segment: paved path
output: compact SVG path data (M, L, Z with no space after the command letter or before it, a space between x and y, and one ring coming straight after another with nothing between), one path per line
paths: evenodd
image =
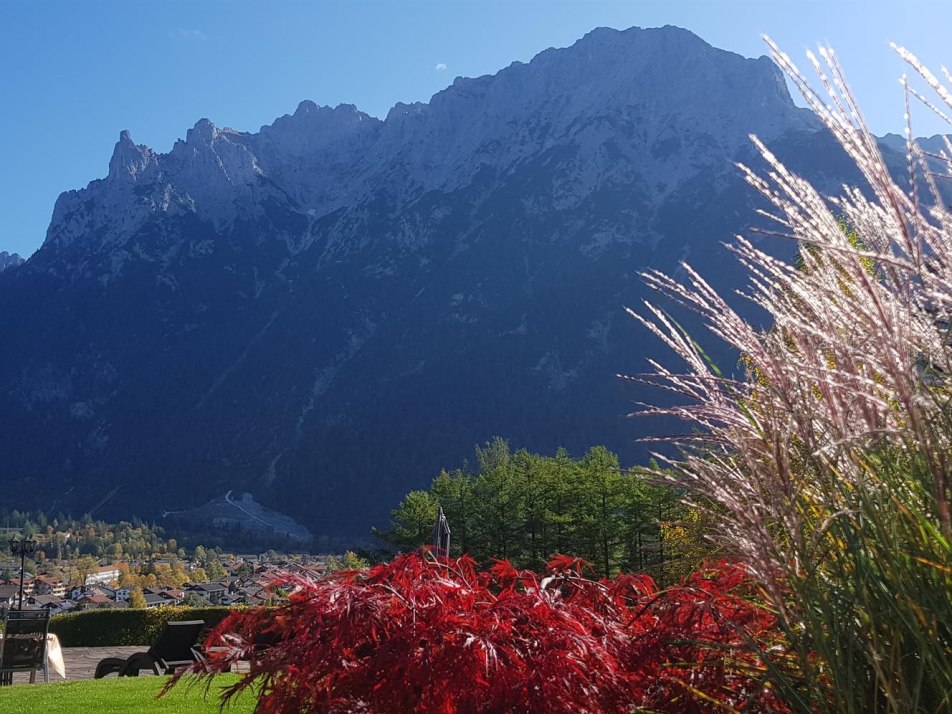
M149 647L141 646L124 646L122 647L66 647L62 648L67 680L92 679L98 662L106 657L120 657L125 658L136 652L145 651ZM14 673L14 684L29 683L29 673ZM50 683L63 681L61 677L51 669L50 674ZM37 672L36 680L39 684L43 681L42 672ZM143 671L143 675L154 676L149 672Z
M112 657L126 658L134 653L148 650L148 646L125 646L121 647L67 647L62 649L66 672L67 680L86 679L92 679L94 675L96 666L103 658ZM60 680L59 676L51 671L50 676L51 682ZM140 674L154 676L147 670L142 670Z

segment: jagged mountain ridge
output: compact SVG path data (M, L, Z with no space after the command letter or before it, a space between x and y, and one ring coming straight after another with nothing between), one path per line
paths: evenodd
M346 105L331 109L308 102L254 134L219 128L203 119L166 155L136 144L123 132L105 178L59 197L44 245L25 265L0 281L0 334L10 337L0 355L0 415L17 430L0 430L0 462L17 497L39 507L81 510L121 485L107 508L121 515L185 508L234 487L294 516L317 533L360 535L379 523L405 490L426 484L439 467L457 465L476 443L500 433L518 445L543 450L606 443L630 461L642 453L630 443L635 435L659 428L623 419L643 394L617 383L615 372L639 370L656 348L621 311L643 295L635 273L649 266L673 269L685 256L723 286L737 285L740 275L718 245L753 222L753 199L730 162L753 159L747 136L756 132L801 170L833 185L850 176L848 165L806 112L794 106L774 65L714 49L684 29L595 30L568 49L550 50L491 76L458 80L426 104L396 105L383 122Z
M689 160L718 164L744 146L751 130L766 140L797 125L814 127L810 117L790 104L780 72L765 58L750 60L711 47L690 32L672 27L624 32L596 29L569 49L544 51L529 64L516 63L495 75L457 80L428 103L397 104L383 122L345 104L334 109L303 101L293 116L282 117L256 134L218 128L207 119L201 120L165 155L134 144L128 131L121 134L109 166L109 178L59 197L46 242L59 247L108 223L111 235L128 235L128 226L117 217L140 223L143 215L121 213L120 208L165 212L190 211L220 228L261 214L261 204L274 199L311 215L321 215L385 192L403 201L433 190L451 191L468 185L479 171L503 171L579 136L597 146L608 139L629 139L616 148L645 166L656 180L655 197L697 169ZM674 151L676 128L708 143L691 157ZM106 214L104 218L80 210L92 197ZM628 136L606 131L637 120L639 127Z

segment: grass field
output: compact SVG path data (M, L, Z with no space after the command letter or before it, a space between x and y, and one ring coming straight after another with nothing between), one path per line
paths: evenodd
M156 696L168 680L164 677L145 676L136 678L89 680L38 685L18 685L0 688L0 711L4 714L128 714L140 712L160 712L164 714L190 714L219 712L218 687L230 685L237 680L237 675L219 675L206 699L204 695L204 683L189 689L184 681L163 698L157 700ZM255 705L254 697L248 695L234 702L225 712L232 714L251 714Z

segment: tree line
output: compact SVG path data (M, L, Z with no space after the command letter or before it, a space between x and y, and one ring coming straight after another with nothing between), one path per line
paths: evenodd
M184 557L186 553L175 538L168 537L162 528L154 524L149 524L137 518L113 523L92 519L88 514L79 519L59 514L52 518L43 513L0 510L0 524L6 529L16 529L25 536L35 537L39 543L34 558L39 561L48 559L73 560L86 556L116 560L123 558L146 558L158 555L167 555Z
M36 551L26 561L27 572L40 572L60 578L68 583L83 583L98 570L101 561L113 562L119 572L118 586L132 588L179 587L188 582L203 582L220 578L227 574L220 560L233 557L218 548L209 548L199 545L189 552L174 538L167 537L162 528L138 519L110 523L87 516L77 519L59 514L51 518L42 513L0 510L0 524L8 534L12 531L38 539ZM0 551L0 580L14 579L19 571L19 562Z
M603 446L592 447L582 458L574 459L562 448L551 457L520 450L513 452L506 441L498 437L475 451L475 466L439 473L428 490L410 491L393 512L389 530L375 532L382 539L403 549L429 544L438 509L442 507L452 529L451 556L468 553L478 560L507 559L520 568L541 569L551 556L558 553L585 558L599 575L613 576L620 572L650 572L663 582L684 571L688 560L693 563L706 552L699 535L703 525L695 513L681 505L679 493L667 486L657 484L635 470L622 470L617 456Z

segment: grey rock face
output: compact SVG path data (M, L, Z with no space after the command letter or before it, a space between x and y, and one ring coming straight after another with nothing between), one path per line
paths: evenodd
M707 167L722 167L755 134L768 141L785 131L817 129L809 114L793 106L778 70L765 58L753 60L712 48L687 30L669 27L657 29L595 30L566 50L546 50L528 64L516 63L492 76L458 79L426 104L396 105L382 122L346 104L333 109L304 100L296 111L253 134L220 128L203 118L165 155L134 144L128 131L121 132L105 178L80 191L64 193L57 202L47 241L55 245L68 244L104 229L109 239L123 242L152 215L188 211L219 229L260 216L260 205L272 200L311 216L322 216L343 206L368 201L383 192L405 201L430 191L452 191L469 185L480 172L504 173L554 148L570 146L579 150L569 202L590 192L610 150L651 179L647 187L654 201Z

